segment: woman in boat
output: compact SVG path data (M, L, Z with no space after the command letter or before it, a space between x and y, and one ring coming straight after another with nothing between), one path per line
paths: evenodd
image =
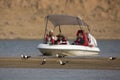
M48 34L46 36L46 43L49 44L55 44L55 40L56 42L55 37L53 33L53 30L50 30Z
M75 42L76 45L81 45L88 46L88 39L86 33L82 30L78 30L76 35L77 37L76 41Z
M58 35L57 36L57 44L61 45L62 44L67 44L67 41L64 35L60 34Z

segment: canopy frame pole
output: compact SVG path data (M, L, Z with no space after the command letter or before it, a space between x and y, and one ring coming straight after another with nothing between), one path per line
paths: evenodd
M61 29L59 24L59 31L61 34Z
M44 39L45 41L45 37L47 30L48 19L48 15L45 19L45 30L44 35Z
M76 17L78 23L81 30L82 30L82 26L81 28L80 24L78 20L80 18Z
M89 26L90 25L87 26L89 33L91 32Z
M88 24L86 24L86 26L90 34L90 29ZM82 23L82 25L84 21L83 19Z
M79 26L82 31L82 28L79 24Z

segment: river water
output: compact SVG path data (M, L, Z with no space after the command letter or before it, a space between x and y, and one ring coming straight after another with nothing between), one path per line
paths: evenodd
M23 68L0 68L0 80L120 80L120 70L99 70L81 69L43 69ZM37 48L37 45L42 41L40 40L0 40L0 57L20 57L21 54L25 54L30 55L34 57L37 57L41 55L41 54ZM120 57L120 40L98 40L98 45L101 51L99 55L101 57L110 57L108 56Z
M37 48L38 44L42 41L40 40L0 40L0 57L18 57L22 54L30 55L31 56L36 57L40 55L41 55L41 54ZM115 57L120 57L120 40L98 40L98 47L99 47L101 51L99 55L99 56L104 57L114 56Z
M16 68L12 69L14 68L0 68L0 80L120 80L120 71L112 70L89 70L73 69L35 69L29 68L31 69Z

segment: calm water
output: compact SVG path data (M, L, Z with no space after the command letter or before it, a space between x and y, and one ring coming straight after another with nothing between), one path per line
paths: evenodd
M69 69L29 69L13 68L15 69L11 68L0 68L0 80L120 80L120 71L112 70L83 70L77 69L73 70Z
M5 57L9 56L11 57L15 57L17 56L18 58L21 54L25 54L30 55L35 57L41 55L37 48L38 44L42 41L38 40L0 40L0 57ZM101 51L99 55L99 56L106 57L112 56L119 57L120 57L120 40L98 40L98 45Z
M3 57L9 57L7 56L12 57L18 57L22 54L25 54L30 55L35 57L40 55L40 53L37 48L37 45L42 41L38 40L0 40L0 56Z
M98 70L76 69L40 69L26 68L28 69L22 68L0 68L0 80L120 80L120 70ZM25 54L30 55L35 57L41 55L39 51L37 49L37 45L42 41L38 40L0 40L0 57L9 57L7 56L14 57L18 57L22 54ZM98 43L99 47L101 50L100 57L106 57L113 56L120 57L120 40L99 40Z

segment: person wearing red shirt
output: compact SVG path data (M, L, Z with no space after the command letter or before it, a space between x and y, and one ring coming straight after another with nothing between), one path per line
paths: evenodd
M77 38L75 42L77 45L81 45L88 46L88 41L89 43L86 33L82 30L78 30L76 34Z
M46 43L51 44L55 44L55 37L53 33L53 30L50 30L48 34L46 36Z

